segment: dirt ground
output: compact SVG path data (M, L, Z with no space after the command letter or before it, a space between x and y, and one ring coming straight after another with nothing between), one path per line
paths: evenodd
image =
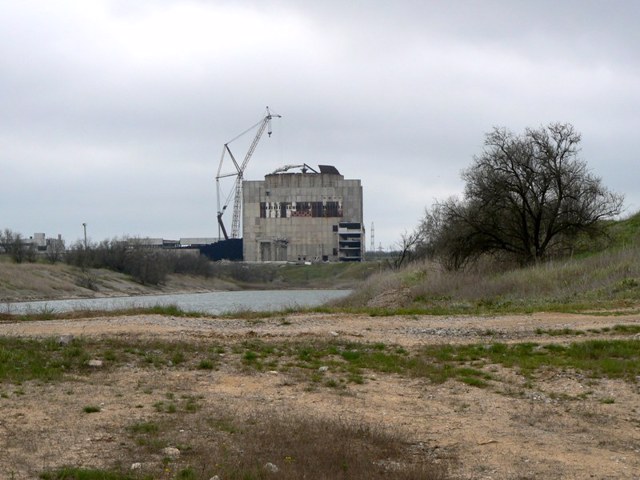
M102 467L117 459L122 444L117 437L125 426L145 417L167 390L200 396L204 403L232 405L239 410L267 406L300 414L357 419L398 429L410 445L420 445L424 454L450 463L453 479L640 479L640 378L635 383L585 377L579 373L555 370L539 373L531 385L513 370L491 366L491 373L500 379L488 388L477 388L452 380L440 385L396 375L368 374L364 383L348 385L348 395L328 388L310 389L279 372L248 372L226 366L217 370L142 369L128 365L48 384L29 382L19 385L0 385L0 478L33 479L44 469L67 465ZM94 337L117 336L208 340L232 344L251 337L269 341L337 338L360 342L381 342L400 345L410 350L428 344L515 342L568 342L605 337L605 333L589 333L583 336L543 336L535 329L599 329L617 324L640 325L640 315L603 316L550 314L492 317L378 317L312 314L301 314L256 320L151 316L112 317L0 324L0 335L38 337L69 335ZM99 415L78 415L87 404L101 404Z

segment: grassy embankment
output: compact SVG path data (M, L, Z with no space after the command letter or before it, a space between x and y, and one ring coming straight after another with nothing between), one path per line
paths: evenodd
M223 290L256 289L300 289L309 288L350 289L362 282L366 277L378 271L380 267L377 263L364 263L304 265L244 264L228 263L210 264L209 276L174 274L168 275L166 281L159 285L143 285L133 280L129 275L104 269L88 269L84 271L76 267L63 264L31 263L15 264L5 255L0 255L0 302L59 299L64 298L86 298L110 296L145 295Z
M398 271L385 269L381 263L300 265L272 265L218 264L212 267L212 278L172 275L164 285L153 287L137 284L125 275L104 270L94 271L95 290L82 288L82 271L66 265L14 265L6 261L0 262L0 299L8 300L116 295L132 295L194 291L273 288L354 288L355 292L351 296L328 307L319 307L315 311L361 313L376 315L407 314L465 314L528 313L536 311L571 312L636 308L640 300L640 213L625 220L612 223L609 228L609 246L605 249L595 246L574 257L506 271L491 265L461 272L448 272L429 262L415 264ZM256 316L256 312L244 312L249 316ZM181 314L173 307L173 314ZM113 314L127 314L120 311Z
M348 298L337 303L337 308L354 312L365 312L376 315L395 314L464 314L525 313L541 311L571 312L610 309L637 309L640 302L640 213L626 220L612 223L609 228L609 247L599 251L587 251L573 258L556 260L525 268L501 271L494 265L479 267L472 271L448 272L429 262L414 265L402 270L373 275Z

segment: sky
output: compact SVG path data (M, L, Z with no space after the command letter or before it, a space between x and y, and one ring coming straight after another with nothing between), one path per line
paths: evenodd
M226 0L0 0L0 226L28 236L41 231L52 237L61 234L69 245L82 238L84 222L90 242L126 236L178 238L218 236L215 178L224 144L263 118L266 106L283 117L272 121L273 136L263 136L245 171L245 179L258 180L284 164L334 165L347 179L362 179L368 248L373 231L376 250L397 247L402 234L412 231L433 201L462 193L464 185L459 175L482 150L485 134L500 126L517 133L554 122L571 123L582 136L580 156L609 189L624 194L627 215L640 211L638 150L640 146L640 2L633 0L393 0ZM251 132L232 144L241 158L253 136Z

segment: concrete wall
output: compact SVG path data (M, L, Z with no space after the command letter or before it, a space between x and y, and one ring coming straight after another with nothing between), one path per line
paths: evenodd
M321 173L284 173L267 175L264 181L243 181L243 253L245 261L337 261L339 257L338 252L338 223L343 222L363 222L363 209L362 188L360 180L345 180L342 175Z

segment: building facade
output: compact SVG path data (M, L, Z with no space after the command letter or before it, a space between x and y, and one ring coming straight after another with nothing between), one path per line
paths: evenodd
M264 181L243 181L243 256L245 261L263 262L272 261L304 262L325 261L361 261L363 257L364 239L363 216L363 194L360 180L345 179L334 166L322 166L316 171L305 165L301 173L291 173L285 170L266 175Z

